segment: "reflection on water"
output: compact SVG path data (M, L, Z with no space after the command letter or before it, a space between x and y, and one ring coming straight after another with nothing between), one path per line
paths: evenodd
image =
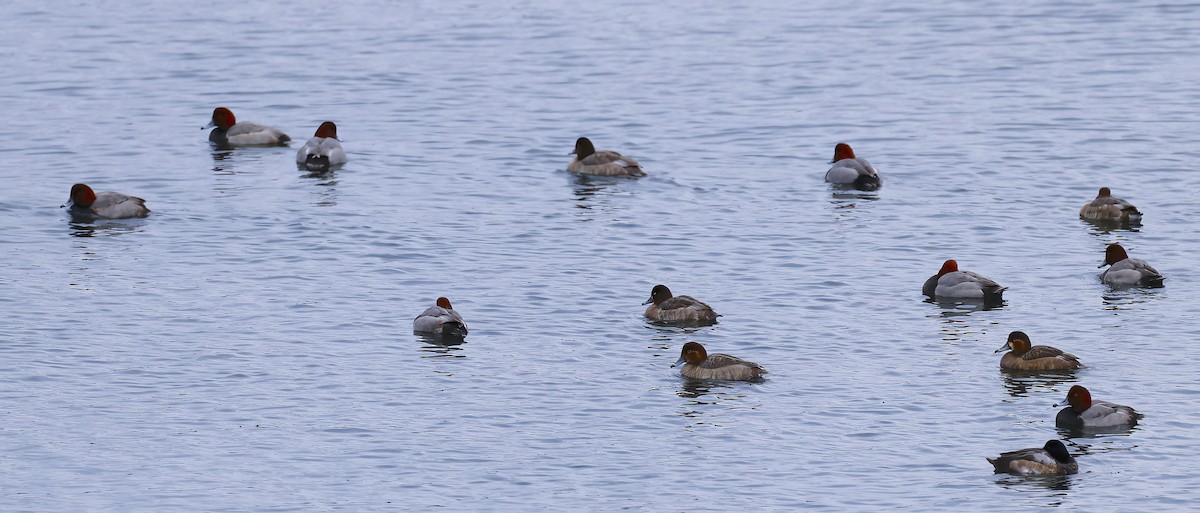
M1127 437L1140 428L1136 425L1131 427L1125 426L1089 427L1088 428L1076 427L1062 427L1056 425L1056 430L1063 438L1080 439L1097 439L1111 437ZM1114 448L1108 448L1103 451L1114 450ZM1103 452L1097 450L1091 452ZM1121 450L1128 450L1128 448L1124 448Z
M1060 389L1060 385L1072 384L1078 381L1075 370L1031 371L1026 371L1006 369L1001 369L1006 391L1013 397L1027 397L1031 389L1044 389L1044 391L1055 391Z
M855 190L851 187L843 190L841 185L830 185L834 190L830 196L830 202L833 208L835 215L835 219L842 220L850 218L854 213L854 209L858 208L860 204L880 200L879 193L872 191L861 191Z
M958 341L978 333L980 325L995 324L994 321L983 319L974 319L970 315L977 312L1000 309L1004 306L1004 302L995 305L987 304L982 300L961 299L951 300L943 299L938 302L928 298L925 302L935 304L940 308L936 315L927 316L941 318L940 329L943 334L943 340L952 341Z
M461 346L465 343L465 340L452 337L442 337L426 333L418 332L413 332L417 340L421 345L418 350L425 354L420 355L421 358L465 358L466 356Z
M69 226L69 234L74 237L87 238L109 236L115 236L144 231L145 222L143 218L119 220L103 220L97 219L93 216L80 216L72 215L72 220Z
M700 380L683 377L681 377L681 388L676 392L679 397L693 400L685 404L689 405L716 404L723 394L722 390L732 388L728 382L713 380ZM704 401L703 396L716 392L716 396Z
M1006 475L997 480L996 484L1006 488L1024 492L1037 491L1043 489L1058 492L1070 491L1072 476L1068 475L1062 476L1017 476ZM1047 497L1051 501L1046 503L1046 506L1055 507L1062 505L1065 498L1070 497L1069 493L1053 493Z
M1161 293L1161 289L1150 289L1135 287L1116 287L1110 286L1102 295L1104 310L1114 311L1129 310L1141 310L1145 308L1145 304L1160 298Z
M1140 231L1141 224L1140 220L1135 222L1105 221L1089 220L1080 218L1080 221L1085 224L1092 235L1099 236L1107 236L1117 231L1126 231L1136 233Z
M575 175L571 174L571 180L576 209L582 209L576 213L582 216L578 219L585 222L593 220L589 215L595 211L606 211L612 209L607 200L611 196L632 194L619 186L637 179L633 177L599 177Z
M222 175L231 175L236 174L236 171L224 161L230 160L234 153L232 150L225 150L219 149L211 152L211 156L214 162L212 170L215 174Z
M1007 300L1003 299L999 300L967 298L954 298L939 297L935 298L927 298L924 302L936 304L944 310L943 315L951 316L956 315L964 315L976 311L983 311L1003 309L1007 304Z
M336 187L338 184L337 175L335 170L316 171L308 171L301 177L312 181L311 185L318 187L315 190L318 201L314 202L314 206L320 206L324 207L337 205L337 191Z

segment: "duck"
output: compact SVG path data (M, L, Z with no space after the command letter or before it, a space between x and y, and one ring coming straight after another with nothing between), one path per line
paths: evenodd
M298 152L296 159L298 165L313 171L323 171L346 163L347 157L337 137L337 127L333 121L325 121L318 128L315 133Z
M575 144L575 150L570 154L575 155L567 167L568 172L583 175L606 176L622 176L639 177L647 175L637 161L613 151L601 150L596 150L592 142L587 137L579 137Z
M468 333L468 328L461 315L454 310L449 299L445 297L439 297L436 301L436 305L428 308L415 318L413 322L413 332L427 333L440 336L454 338L464 338Z
M1088 389L1079 385L1074 385L1069 390L1065 399L1053 406L1068 405L1056 415L1056 426L1063 428L1127 428L1132 427L1144 416L1128 406L1120 405L1105 401L1094 401Z
M285 145L292 139L279 129L251 122L237 122L235 116L227 107L217 107L213 112L211 122L204 129L215 127L210 133L209 140L217 146L225 148L244 146L276 146Z
M983 299L987 301L1000 301L1006 288L992 280L970 271L960 271L956 260L951 259L945 261L938 273L928 279L923 285L922 292L928 297L967 298Z
M659 283L652 288L650 299L642 303L644 305L651 304L644 313L645 317L653 321L668 322L716 323L718 315L708 304L686 295L673 296L669 288Z
M858 189L867 190L878 189L881 185L881 179L875 168L865 159L856 157L851 147L846 143L838 143L835 147L835 152L832 162L833 166L828 170L825 176L825 181L836 184L851 185Z
M1141 221L1142 214L1133 204L1123 199L1113 197L1108 187L1101 187L1096 198L1080 208L1080 217L1086 220L1099 221L1113 221L1127 223Z
M1006 344L994 352L1010 351L1003 355L1000 364L1001 369L1028 371L1066 370L1072 370L1084 367L1075 355L1050 346L1040 345L1032 346L1029 337L1022 331L1013 331L1008 336Z
M732 356L724 354L715 354L709 355L701 344L694 342L688 342L683 345L680 358L671 366L673 368L682 364L681 375L688 378L701 379L747 381L761 378L767 372L761 365Z
M116 192L104 192L96 193L89 185L78 183L72 186L69 199L62 207L70 207L70 213L109 219L118 219L146 217L151 211L145 205L145 199Z
M1050 476L1076 474L1078 470L1078 463L1070 454L1063 443L1055 439L1047 441L1041 448L1028 448L1015 451L1001 453L998 458L986 458L995 466L995 473L1007 473L1020 476Z
M1105 253L1105 261L1097 267L1110 266L1100 276L1102 281L1111 285L1126 286L1151 287L1155 288L1163 287L1164 276L1144 260L1130 258L1124 248L1118 243L1107 245Z

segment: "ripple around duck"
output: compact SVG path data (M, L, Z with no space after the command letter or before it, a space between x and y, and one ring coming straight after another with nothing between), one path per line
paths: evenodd
M241 4L217 11L203 5L120 11L85 3L53 16L21 0L0 23L21 58L0 79L13 123L0 126L6 188L0 328L0 410L6 412L3 510L109 510L249 509L259 511L342 509L681 509L961 509L962 501L1080 509L1180 509L1196 500L1197 477L1166 463L1196 459L1193 319L1198 312L1191 246L1196 135L1189 118L1196 95L1196 10L1157 6L783 4L746 6L527 4L492 10L457 2L416 2L398 19L370 4L342 3L313 26L314 5ZM1132 433L1070 438L1083 473L1048 481L993 475L984 457L1058 438L1052 405L1076 382L1147 414ZM351 162L319 177L296 169L293 147L213 150L200 129L216 104L301 138L324 118L338 121ZM948 257L1009 287L1001 309L925 302L919 286ZM1079 355L1089 367L1067 376L1015 376L1000 372L994 351L1012 330ZM771 371L761 383L693 382L669 367L688 340L759 363ZM78 181L145 197L154 214L139 220L74 222L58 206ZM640 304L656 282L709 302L723 316L714 327L676 328L647 324ZM564 172L573 139L582 135L640 160L649 175L637 180L584 179ZM1109 289L1097 279L1103 247L1117 240L1165 273L1165 289ZM871 194L834 190L821 181L833 143L847 141L880 170L885 186ZM411 334L411 319L438 296L449 296L472 328L463 344L444 344ZM1099 186L1113 186L1147 213L1140 227L1104 227L1081 222L1076 212Z

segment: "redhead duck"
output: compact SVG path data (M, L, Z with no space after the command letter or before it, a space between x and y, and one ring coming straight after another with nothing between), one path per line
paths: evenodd
M637 177L646 176L637 161L613 151L596 150L591 141L585 137L579 137L576 142L572 161L568 164L567 171L576 174L602 176L626 176Z
M60 207L70 207L71 214L79 214L101 218L116 219L146 217L150 212L142 198L130 196L115 192L105 192L95 193L87 184L77 183L72 186L68 202Z
M439 297L436 301L436 306L429 307L413 320L413 326L414 332L426 333L451 338L464 338L468 332L467 326L461 315L454 310L449 300L444 297Z
M650 299L641 304L645 305L654 303L645 310L645 317L653 321L672 322L716 323L718 315L710 306L689 296L673 296L669 288L660 284L653 287Z
M1013 331L1008 337L1006 344L994 352L1010 351L1002 356L1000 364L1001 369L1028 371L1066 370L1078 369L1083 367L1076 356L1053 347L1041 345L1032 346L1029 337L1021 331Z
M285 145L291 138L278 129L251 122L237 122L233 113L225 107L218 107L213 111L211 123L203 128L215 127L210 134L209 141L223 148L243 146L274 146Z
M1134 205L1123 199L1112 197L1109 187L1101 187L1096 198L1083 206L1080 210L1080 217L1087 220L1098 221L1122 222L1126 223L1140 221L1142 214Z
M1068 392L1066 399L1053 406L1069 405L1056 415L1056 426L1064 428L1126 428L1133 427L1142 416L1130 407L1103 401L1096 401L1092 400L1089 390L1082 386L1074 385Z
M845 143L838 143L835 147L835 153L832 161L834 165L826 172L825 181L836 184L851 185L858 189L867 190L878 189L881 185L881 179L873 166L865 159L856 157L851 147Z
M319 126L315 133L298 152L296 158L297 164L313 171L323 171L344 164L348 159L338 139L336 124L330 121L326 121Z
M1105 254L1105 261L1098 267L1111 266L1100 275L1102 281L1111 285L1150 287L1163 287L1164 277L1153 267L1143 260L1130 258L1125 249L1120 245L1115 243L1107 246Z
M731 380L746 381L760 378L768 372L758 364L750 362L725 354L715 354L709 355L701 344L694 342L687 342L682 348L680 357L671 367L683 364L680 375L694 379Z
M965 298L983 299L989 301L1002 301L1002 294L1006 288L1001 286L992 280L970 271L959 271L957 262L952 259L945 261L938 273L927 280L924 284L922 290L924 294L930 297Z
M1040 448L1030 448L1001 453L998 458L986 458L994 465L996 473L1006 473L1022 476L1049 476L1074 474L1078 472L1078 463L1070 454L1063 443L1058 440L1049 440Z

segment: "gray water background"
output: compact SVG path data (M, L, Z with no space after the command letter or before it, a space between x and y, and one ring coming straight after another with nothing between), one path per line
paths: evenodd
M749 2L735 5L682 2L404 2L67 3L17 0L0 19L0 94L4 99L0 256L0 511L613 511L1072 509L1080 511L1187 510L1200 498L1197 371L1196 162L1200 154L1200 5L1154 2L1038 3ZM1054 481L995 476L985 457L1055 439L1054 405L1075 382L1147 416L1133 433L1069 440L1081 474ZM292 148L214 151L199 128L219 104L305 140L322 120L336 120L350 163L326 176L296 170ZM924 302L919 287L948 257L1009 287L1006 306L988 312ZM1011 377L998 372L995 351L1012 329L1076 354L1091 368L1067 377ZM771 371L763 383L690 383L669 367L686 341L758 362ZM75 181L144 197L154 213L147 219L77 224L60 207ZM685 330L647 325L640 305L657 282L707 301L723 316L716 326ZM579 135L639 159L650 176L640 180L581 180L562 171ZM1164 290L1111 290L1096 279L1105 244L1116 240L1168 276ZM838 141L850 142L885 178L878 194L833 191L821 180ZM438 346L411 334L411 319L439 296L449 296L472 328L463 345ZM1081 222L1076 212L1103 185L1141 207L1146 221L1135 230L1108 230Z

